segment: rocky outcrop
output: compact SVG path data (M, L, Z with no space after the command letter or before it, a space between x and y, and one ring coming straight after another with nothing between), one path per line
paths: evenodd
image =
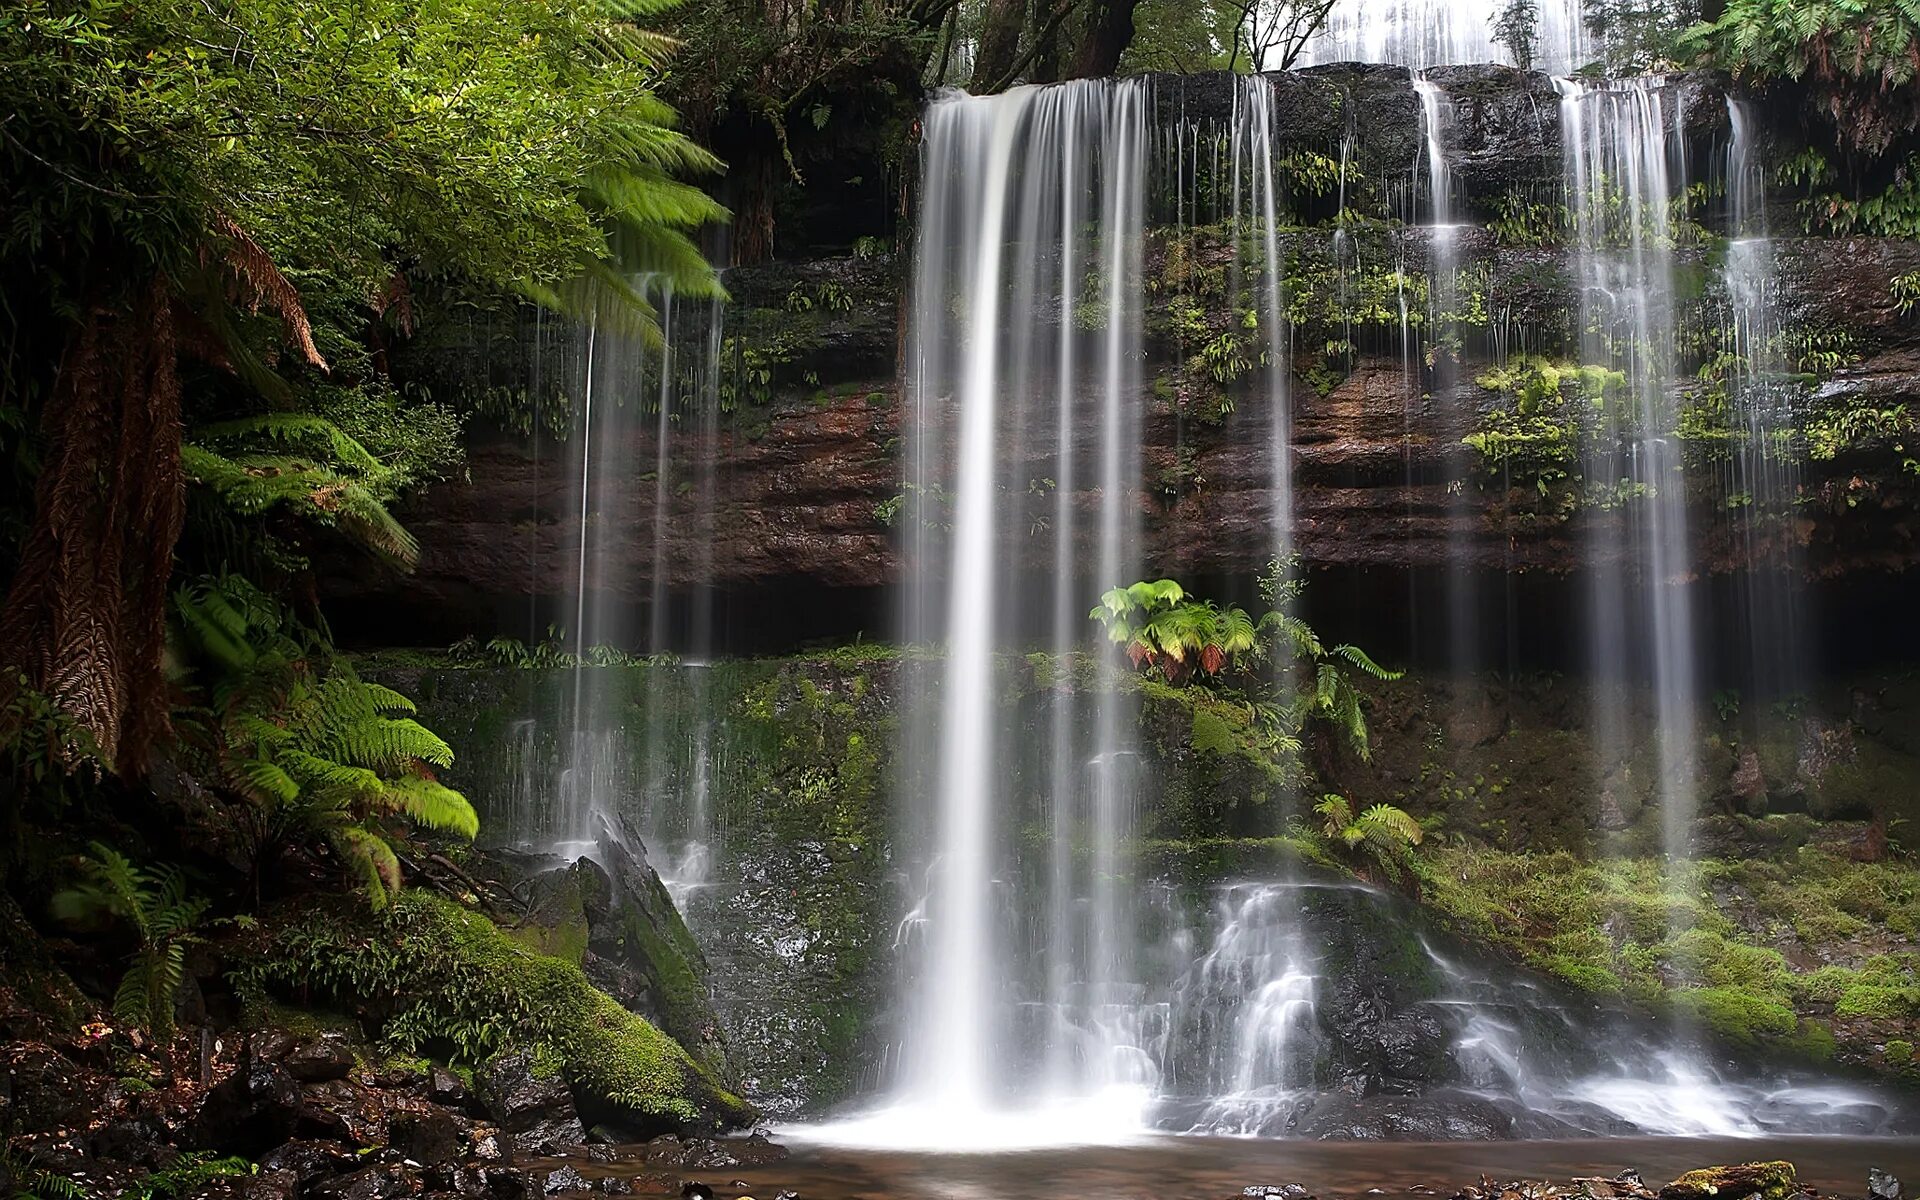
M1575 573L1628 543L1605 530L1632 519L1631 504L1583 495L1580 480L1520 475L1463 444L1512 398L1487 384L1486 371L1514 344L1540 356L1579 360L1579 261L1565 243L1559 99L1546 77L1490 66L1434 72L1450 98L1449 148L1464 225L1453 232L1465 333L1457 361L1407 355L1409 328L1364 298L1380 287L1424 286L1433 265L1429 232L1404 197L1419 194L1424 148L1418 104L1404 69L1346 66L1273 77L1278 145L1347 164L1349 209L1364 217L1337 241L1324 194L1303 174L1281 247L1298 354L1288 390L1294 430L1295 544L1310 566L1339 569ZM653 478L656 422L628 422L595 452L631 466L629 490L608 518L635 536L605 540L596 589L624 604L644 605L656 591L711 586L767 627L795 611L796 636L835 631L835 605L856 604L903 577L902 478L908 433L900 375L905 262L887 255L732 270L719 414L710 431L690 420L672 427L672 489ZM1796 405L1801 418L1852 414L1835 453L1798 466L1799 501L1780 519L1755 525L1709 463L1694 473L1693 562L1708 575L1779 563L1818 579L1907 569L1920 559L1920 477L1905 469L1899 426L1867 418L1920 405L1920 319L1896 306L1893 280L1920 270L1920 244L1885 239L1782 236L1776 243L1779 318L1790 337L1820 350L1803 368L1821 377ZM439 485L401 509L422 547L419 569L405 581L347 572L330 579L350 623L401 613L428 638L523 625L530 605L566 625L558 600L576 590L581 529L569 444L544 435L478 436L465 481ZM1166 311L1180 287L1167 246L1185 238L1182 265L1233 254L1216 233L1158 230L1148 245L1146 412L1138 500L1150 570L1189 576L1252 575L1270 553L1271 470L1266 389L1252 379L1208 384L1189 365L1198 348ZM1723 204L1710 199L1686 211L1675 282L1687 329L1719 329L1727 321ZM1712 79L1682 82L1688 178L1713 179L1722 168L1728 111ZM1234 79L1202 76L1152 81L1156 114L1205 129L1231 112ZM425 329L412 369L442 377L476 369ZM1006 474L1038 481L1057 477L1058 446L1013 447ZM1671 384L1677 406L1692 403L1706 385L1687 368ZM1210 332L1231 316L1221 300L1197 295ZM1803 218L1782 195L1772 227L1797 231ZM490 382L512 374L497 349L483 358ZM1035 561L1054 552L1051 537L1034 538ZM1043 502L1010 486L1007 505ZM1351 348L1327 359L1316 349L1331 341ZM1098 437L1092 407L1078 436Z

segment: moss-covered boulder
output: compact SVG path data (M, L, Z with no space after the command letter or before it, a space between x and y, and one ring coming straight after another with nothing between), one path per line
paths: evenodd
M267 922L259 952L235 972L241 988L319 998L355 1014L388 1049L479 1065L507 1047L530 1054L566 1080L586 1117L619 1120L641 1130L737 1127L751 1119L754 1112L669 1036L592 985L577 963L533 952L484 916L423 891L406 891L382 914L372 915L337 904L313 904L277 914Z
M1795 1168L1784 1160L1705 1168L1686 1172L1659 1190L1660 1200L1743 1200L1747 1197L1759 1197L1763 1200L1783 1200L1795 1191Z

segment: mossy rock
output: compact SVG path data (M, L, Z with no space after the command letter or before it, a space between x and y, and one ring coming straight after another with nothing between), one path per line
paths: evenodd
M422 890L402 892L387 911L376 916L338 903L306 906L271 918L261 952L234 972L242 993L272 989L325 998L359 1017L389 1052L432 1054L475 1065L509 1043L536 1052L556 1064L585 1108L623 1116L641 1128L702 1129L738 1126L752 1119L753 1110L724 1087L673 1039L593 986L577 964L528 950L487 918Z
M1795 1168L1784 1160L1704 1168L1687 1172L1660 1189L1661 1200L1743 1200L1747 1197L1759 1197L1763 1200L1783 1200L1795 1191Z

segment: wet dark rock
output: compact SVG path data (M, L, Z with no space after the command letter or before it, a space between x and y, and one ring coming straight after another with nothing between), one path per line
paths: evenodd
M1241 1196L1257 1200L1314 1200L1312 1194L1303 1186L1296 1184L1284 1185L1250 1185L1242 1189Z
M263 1170L257 1174L223 1177L210 1181L191 1194L192 1200L289 1200L299 1194L299 1182L289 1172L272 1172Z
M379 1092L349 1079L335 1079L302 1086L299 1127L306 1133L333 1138L359 1146L384 1145L388 1119L386 1098Z
M575 1168L564 1166L545 1172L539 1180L543 1194L549 1196L572 1192L588 1190L587 1182Z
M557 1077L540 1077L535 1073L533 1056L523 1050L496 1055L476 1076L476 1086L490 1116L497 1122L511 1151L518 1156L546 1154L585 1142L585 1131L565 1082Z
M233 1073L207 1093L189 1131L186 1143L194 1148L252 1158L292 1138L302 1109L299 1087L290 1074L280 1066L246 1053Z
M306 1194L312 1200L387 1200L421 1191L419 1172L403 1165L393 1164L373 1166L329 1179L309 1189Z
M142 1114L108 1122L89 1135L87 1144L91 1154L95 1157L153 1168L176 1153L171 1145L172 1133L163 1120L153 1115Z
M411 1160L424 1166L437 1166L453 1162L460 1156L462 1137L461 1121L444 1109L435 1107L397 1114L392 1118L389 1129L389 1144Z
M300 1186L332 1175L349 1166L357 1165L356 1157L336 1143L307 1139L297 1139L270 1150L258 1159L262 1171L283 1172L290 1174Z
M281 1065L297 1080L305 1084L343 1079L352 1071L356 1061L353 1045L343 1032L325 1031L299 1042L289 1049L280 1060Z
M681 1200L713 1200L714 1193L710 1186L703 1183L689 1181L683 1184L680 1190Z
M32 1043L17 1043L0 1049L0 1122L19 1132L39 1131L81 1124L90 1116L94 1106L85 1072L49 1046Z
M1903 1187L1900 1179L1888 1172L1876 1167L1869 1170L1868 1183L1868 1200L1903 1200Z
M429 1070L426 1097L436 1103L453 1106L463 1106L470 1096L467 1087L453 1072L442 1066L435 1064Z

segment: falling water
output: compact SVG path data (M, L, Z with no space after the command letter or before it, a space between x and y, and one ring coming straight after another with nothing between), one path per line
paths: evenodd
M1764 175L1756 143L1756 124L1748 102L1730 97L1727 102L1731 133L1724 172L1728 197L1728 240L1722 274L1728 300L1724 337L1729 356L1723 384L1731 425L1737 436L1726 485L1747 566L1741 596L1750 676L1743 681L1759 696L1780 698L1798 691L1805 679L1803 625L1799 608L1797 539L1791 535L1792 511L1799 489L1798 465L1777 439L1792 426L1791 395L1779 344L1783 328L1775 305L1778 283L1767 219Z
M1494 40L1494 20L1502 7L1500 0L1367 0L1363 3L1335 3L1319 33L1310 40L1299 64L1346 62L1393 63L1416 69L1438 66L1493 62L1512 63L1512 53ZM1579 0L1547 0L1540 4L1533 67L1549 71L1570 72L1583 66L1591 54Z
M509 753L517 765L510 813L497 814L501 834L521 846L572 858L591 853L608 831L635 829L669 884L699 882L710 860L713 842L704 665L713 648L712 547L717 526L715 459L721 310L717 302L683 300L655 281L642 278L635 286L658 309L659 334L594 321L581 330L574 355L541 365L557 376L553 389L575 396L573 430L561 449L568 462L567 515L575 530L561 566L571 585L558 622L572 666L562 713L516 723ZM645 546L650 593L646 605L635 602L623 587L634 542ZM539 753L542 721L552 719L556 754ZM621 665L637 655L651 662L643 670ZM683 653L688 661L677 671L669 666Z
M1652 681L1656 756L1652 792L1660 807L1670 892L1679 897L1691 887L1688 844L1696 803L1695 759L1697 686L1684 465L1675 431L1679 414L1673 396L1676 318L1674 303L1671 163L1679 137L1664 78L1644 78L1593 84L1561 79L1562 133L1576 243L1581 257L1583 361L1622 371L1626 381L1623 400L1605 403L1603 434L1585 467L1589 488L1617 487L1618 520L1595 519L1587 557L1591 583L1590 648L1599 696L1595 733L1601 749L1620 765L1630 736L1623 698L1625 685L1638 678Z
M1436 397L1448 397L1460 383L1462 349L1458 297L1459 263L1457 240L1462 229L1455 221L1455 187L1446 143L1453 116L1452 103L1438 83L1417 77L1412 84L1420 103L1425 146L1423 157L1430 208L1427 238L1428 307L1426 317L1424 386ZM1460 545L1473 518L1473 507L1463 488L1452 492L1449 499L1450 544L1446 571L1447 665L1458 678L1482 666L1471 561L1467 546ZM1460 443L1449 447L1447 479L1464 480L1468 474Z
M1102 589L1132 581L1138 569L1140 319L1147 92L1143 84L1089 82L983 98L943 95L925 116L923 217L917 254L910 398L916 414L907 488L914 571L907 601L908 641L943 646L945 655L923 676L907 750L909 776L932 780L935 808L925 894L906 929L923 939L906 1028L897 1097L910 1111L934 1111L953 1140L1007 1133L1000 1114L1044 1101L1136 1103L1146 1084L1127 999L1135 937L1119 859L1135 806L1132 710L1125 696L1105 689L1081 698L1063 687L1047 731L1038 805L1049 826L1044 920L1003 910L998 880L1023 871L1008 821L1023 783L1011 766L1032 748L1003 742L995 677L1002 654L1038 640L1070 680L1069 654L1087 644L1086 610ZM1008 979L1009 965L1045 957L1044 979ZM1050 548L1046 570L1019 570L1038 545ZM1089 523L1079 511L1091 490L1097 507Z

